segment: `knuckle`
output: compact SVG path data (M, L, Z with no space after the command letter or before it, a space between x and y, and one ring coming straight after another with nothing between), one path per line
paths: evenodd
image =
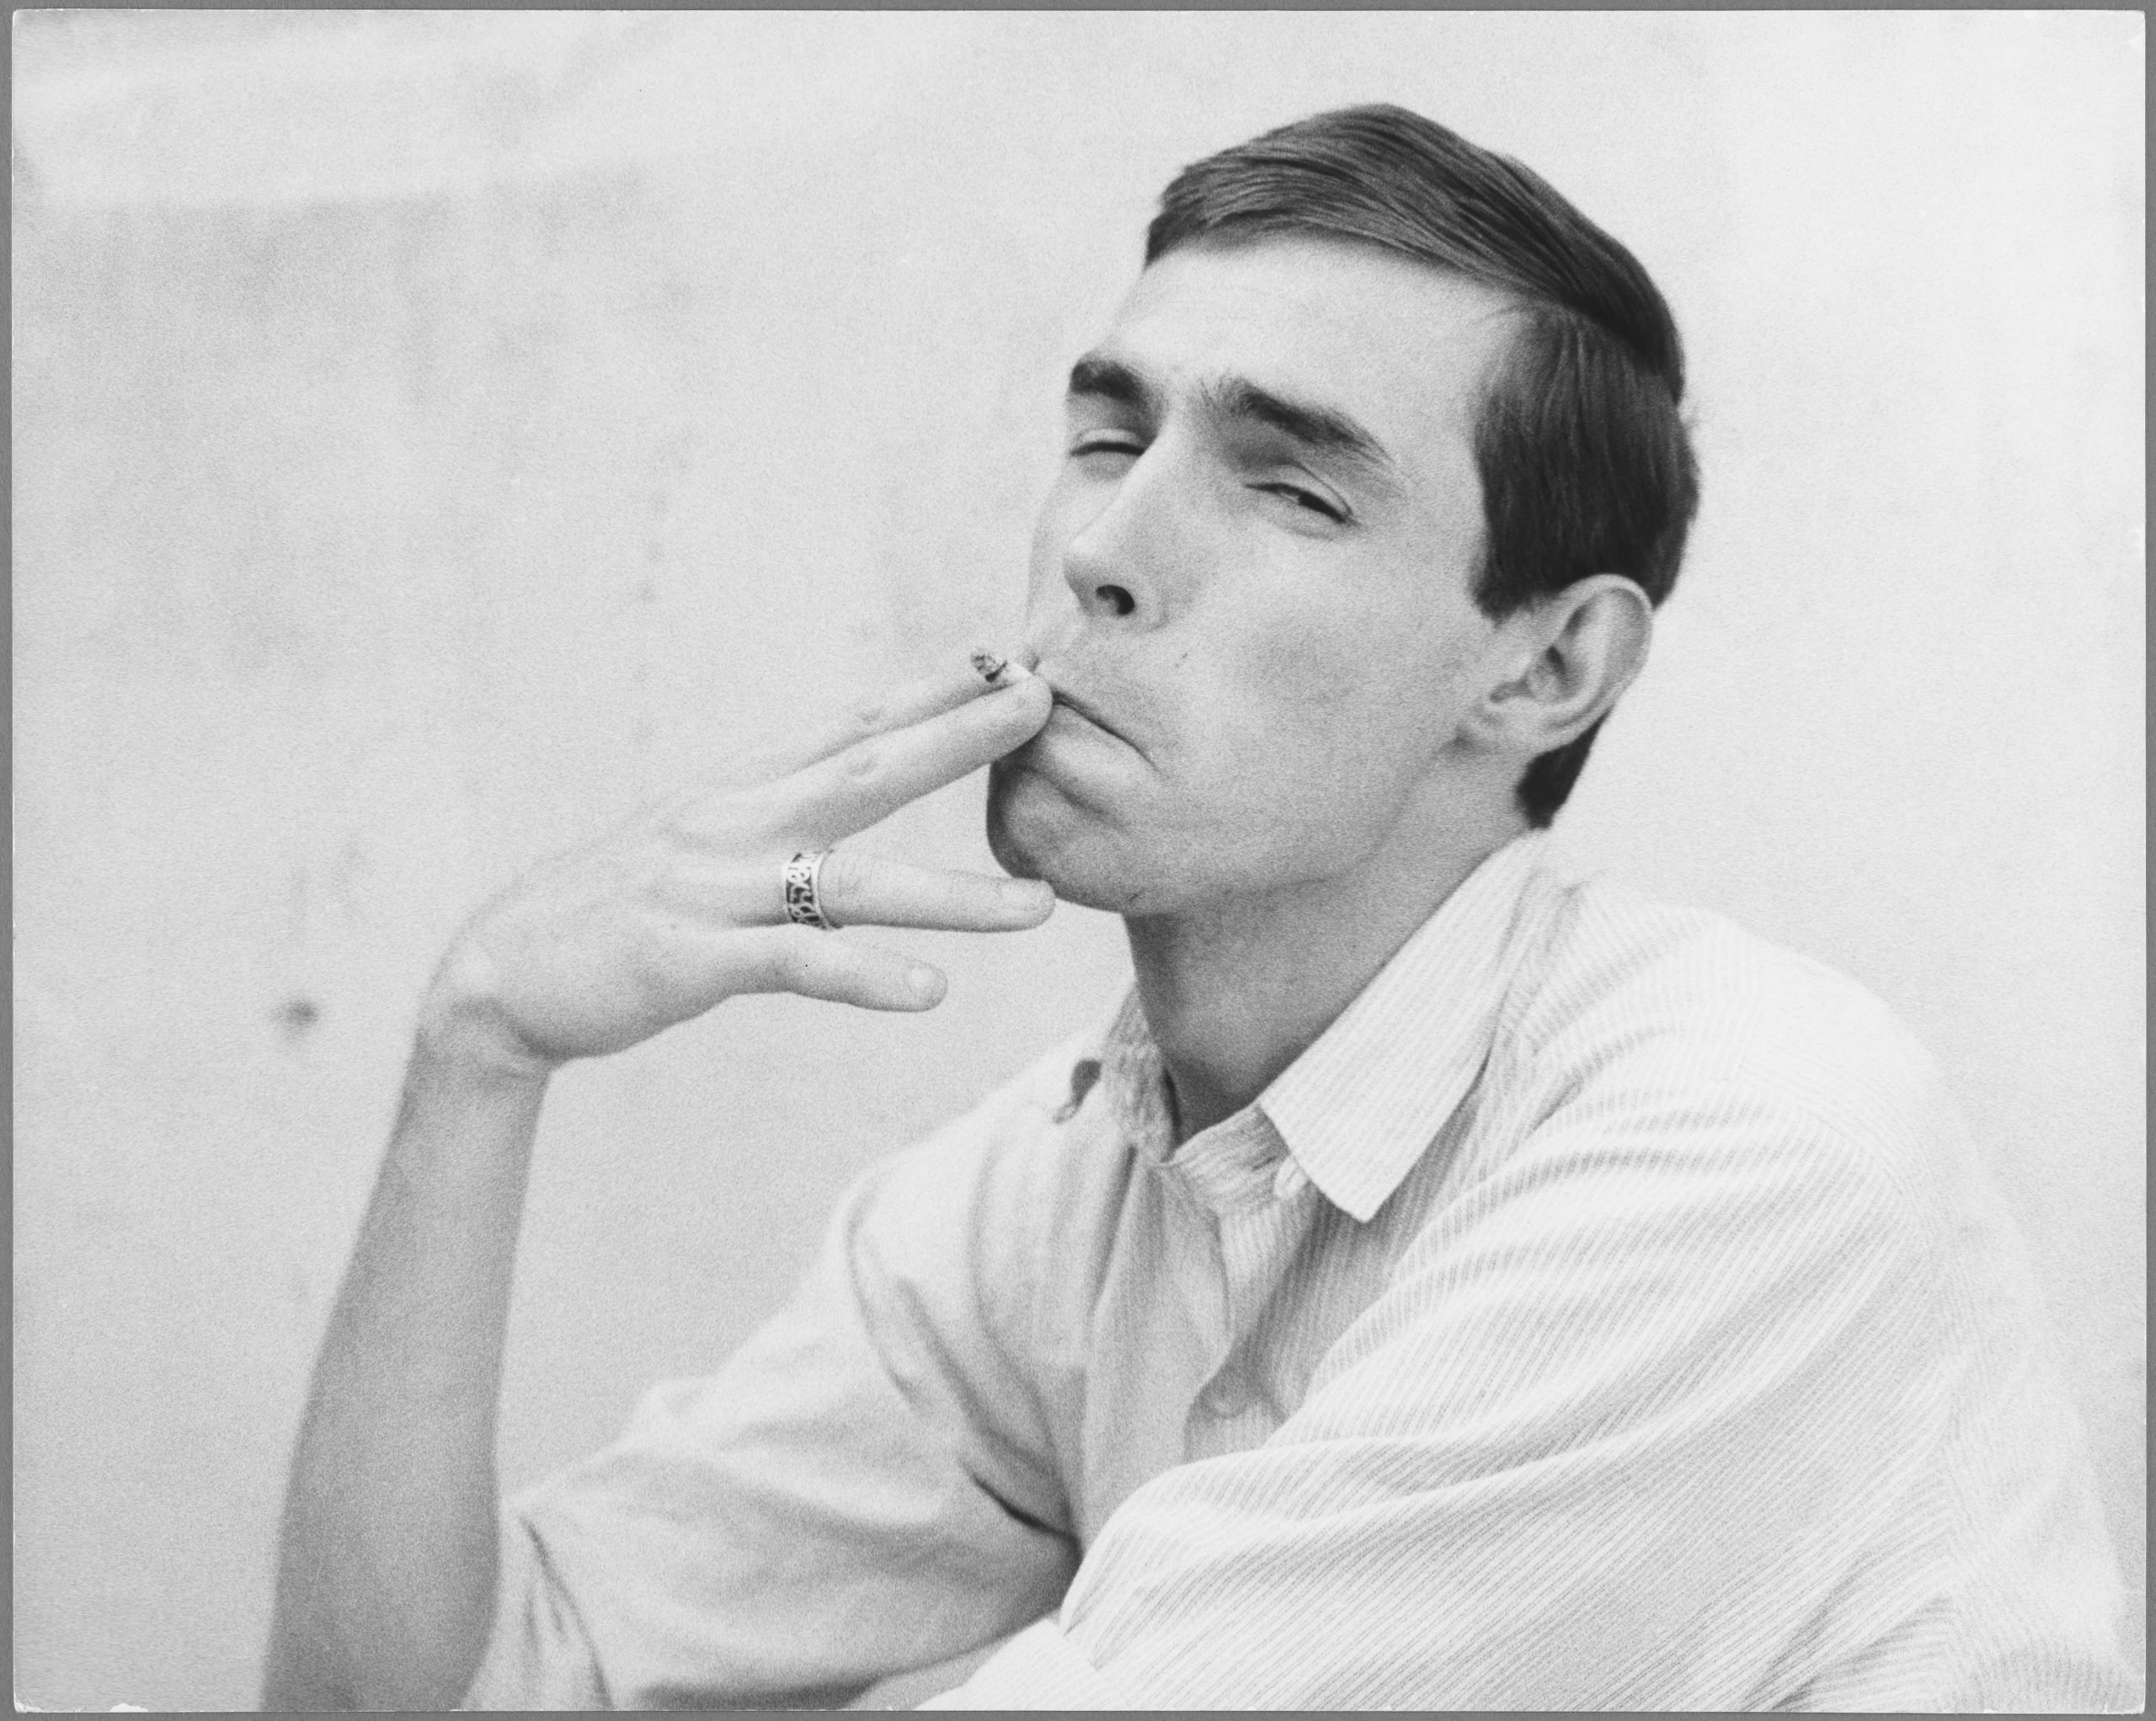
M850 750L843 760L844 775L856 782L875 777L882 767L883 749L872 744L862 744Z
M889 704L883 696L873 695L857 700L849 711L850 726L853 732L864 737L881 733L889 722Z
M705 835L702 823L693 803L685 803L667 809L657 823L655 831L662 846L661 853L668 853L695 850L702 847Z

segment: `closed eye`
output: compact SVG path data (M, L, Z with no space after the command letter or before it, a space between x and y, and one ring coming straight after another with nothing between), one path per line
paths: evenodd
M1095 433L1081 437L1073 443L1069 451L1073 457L1098 454L1115 454L1135 456L1143 451L1142 445L1126 434L1111 435Z
M1278 495L1337 524L1344 524L1348 517L1345 510L1323 496L1297 486L1277 482L1256 484L1252 488L1263 493Z

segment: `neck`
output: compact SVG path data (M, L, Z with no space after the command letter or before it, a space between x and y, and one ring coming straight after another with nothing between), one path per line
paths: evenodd
M1412 842L1389 841L1345 875L1215 900L1187 911L1125 919L1139 995L1173 1087L1180 1142L1246 1106L1324 1031L1415 931L1487 856L1527 828L1515 813L1470 830L1451 826Z

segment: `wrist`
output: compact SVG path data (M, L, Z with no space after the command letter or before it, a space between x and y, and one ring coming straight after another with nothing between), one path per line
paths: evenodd
M492 1085L543 1086L562 1060L549 1058L535 1051L508 1023L499 1005L491 964L477 952L460 946L446 956L422 1001L415 1031L415 1060L441 1074Z
M406 1069L391 1159L433 1167L428 1176L451 1175L463 1191L458 1204L473 1203L464 1217L474 1219L494 1205L490 1190L498 1174L507 1170L521 1184L546 1098L550 1071L504 1054L498 1046L482 1037L420 1029Z
M558 1065L520 1049L510 1038L472 1021L423 1015L414 1036L414 1064L431 1074L468 1085L513 1089L544 1089Z

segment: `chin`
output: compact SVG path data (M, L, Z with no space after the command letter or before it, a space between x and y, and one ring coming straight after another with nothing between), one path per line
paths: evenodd
M1117 914L1145 911L1149 898L1158 896L1161 882L1103 817L1076 804L1033 771L1000 765L991 769L985 830L990 850L999 865L1014 876L1047 882L1059 901Z

